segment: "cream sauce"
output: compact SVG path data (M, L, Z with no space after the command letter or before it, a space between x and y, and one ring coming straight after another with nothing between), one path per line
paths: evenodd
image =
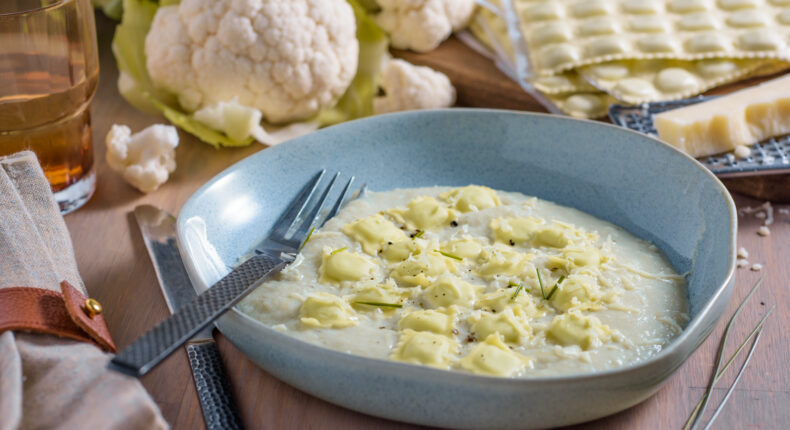
M434 187L371 193L351 203L312 235L295 262L275 279L263 284L239 305L242 311L279 331L311 343L356 355L387 359L494 376L533 377L598 371L622 366L654 356L680 333L689 316L685 283L655 247L614 225L582 212L517 193L497 191L482 187Z

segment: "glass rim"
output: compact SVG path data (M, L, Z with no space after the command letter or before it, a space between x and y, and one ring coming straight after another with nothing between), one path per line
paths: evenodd
M4 18L45 12L62 6L68 3L70 3L77 0L53 0L51 4L35 7L30 9L4 13L0 12L0 18Z

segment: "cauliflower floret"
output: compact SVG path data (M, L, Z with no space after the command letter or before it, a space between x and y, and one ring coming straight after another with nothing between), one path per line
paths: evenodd
M184 0L177 6L159 7L145 40L146 66L154 84L176 93L183 108L192 111L237 97L240 104L260 110L266 120L276 123L303 119L314 115L322 108L334 105L350 84L357 70L359 44L356 38L356 22L351 6L344 0Z
M385 92L384 96L376 97L373 102L375 114L408 110L441 108L451 106L455 103L456 93L455 89L447 76L428 67L414 65L402 60L394 59L389 61L383 73L381 86Z
M176 167L175 156L175 150L179 142L179 136L175 127L159 124L155 124L133 135L129 127L122 125L113 125L106 137L106 160L111 168L122 175L127 182L144 193L152 192L165 182Z
M471 19L475 8L475 0L377 0L381 8L381 12L377 17L378 24L390 35L392 46L399 49L409 49L419 52L427 52L433 50L453 32L463 29Z

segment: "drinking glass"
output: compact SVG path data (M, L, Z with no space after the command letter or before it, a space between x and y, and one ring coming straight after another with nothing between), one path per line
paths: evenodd
M28 149L36 153L63 214L78 208L88 201L95 189L95 178L89 106L98 82L98 62L95 25L91 0L0 0L0 156Z

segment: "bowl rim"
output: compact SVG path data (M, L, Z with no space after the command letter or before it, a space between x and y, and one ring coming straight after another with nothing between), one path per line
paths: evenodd
M513 115L584 123L596 127L611 128L616 133L625 133L637 136L645 141L681 156L710 177L727 202L730 231L729 250L730 260L726 276L706 303L676 337L660 351L647 359L635 362L619 367L597 371L535 377L523 377L515 378L480 375L449 369L440 369L381 358L361 356L317 345L279 332L241 311L235 306L230 310L234 315L239 316L249 323L276 336L282 336L284 341L297 343L323 353L334 355L339 359L366 362L375 361L388 368L421 372L438 377L443 372L450 377L489 384L495 381L498 385L547 384L562 382L605 379L639 371L653 366L679 352L693 334L701 329L701 325L715 304L725 292L733 280L736 266L737 226L737 209L730 193L719 179L696 159L655 137L616 125L593 120L560 116L546 113L484 108L445 108L414 111L398 112L357 119L325 128L328 129L351 127L361 122L383 121L409 117L441 114L460 115L470 114ZM182 207L177 218L177 239L180 249L187 249L182 246L183 219L181 214L193 204L196 199L217 182L236 169L238 165L263 152L259 151L233 164L212 178L192 194ZM183 258L184 262L193 283L203 291L207 288L197 274L191 258ZM282 143L314 139L319 131ZM682 365L706 339L702 339L682 360Z

